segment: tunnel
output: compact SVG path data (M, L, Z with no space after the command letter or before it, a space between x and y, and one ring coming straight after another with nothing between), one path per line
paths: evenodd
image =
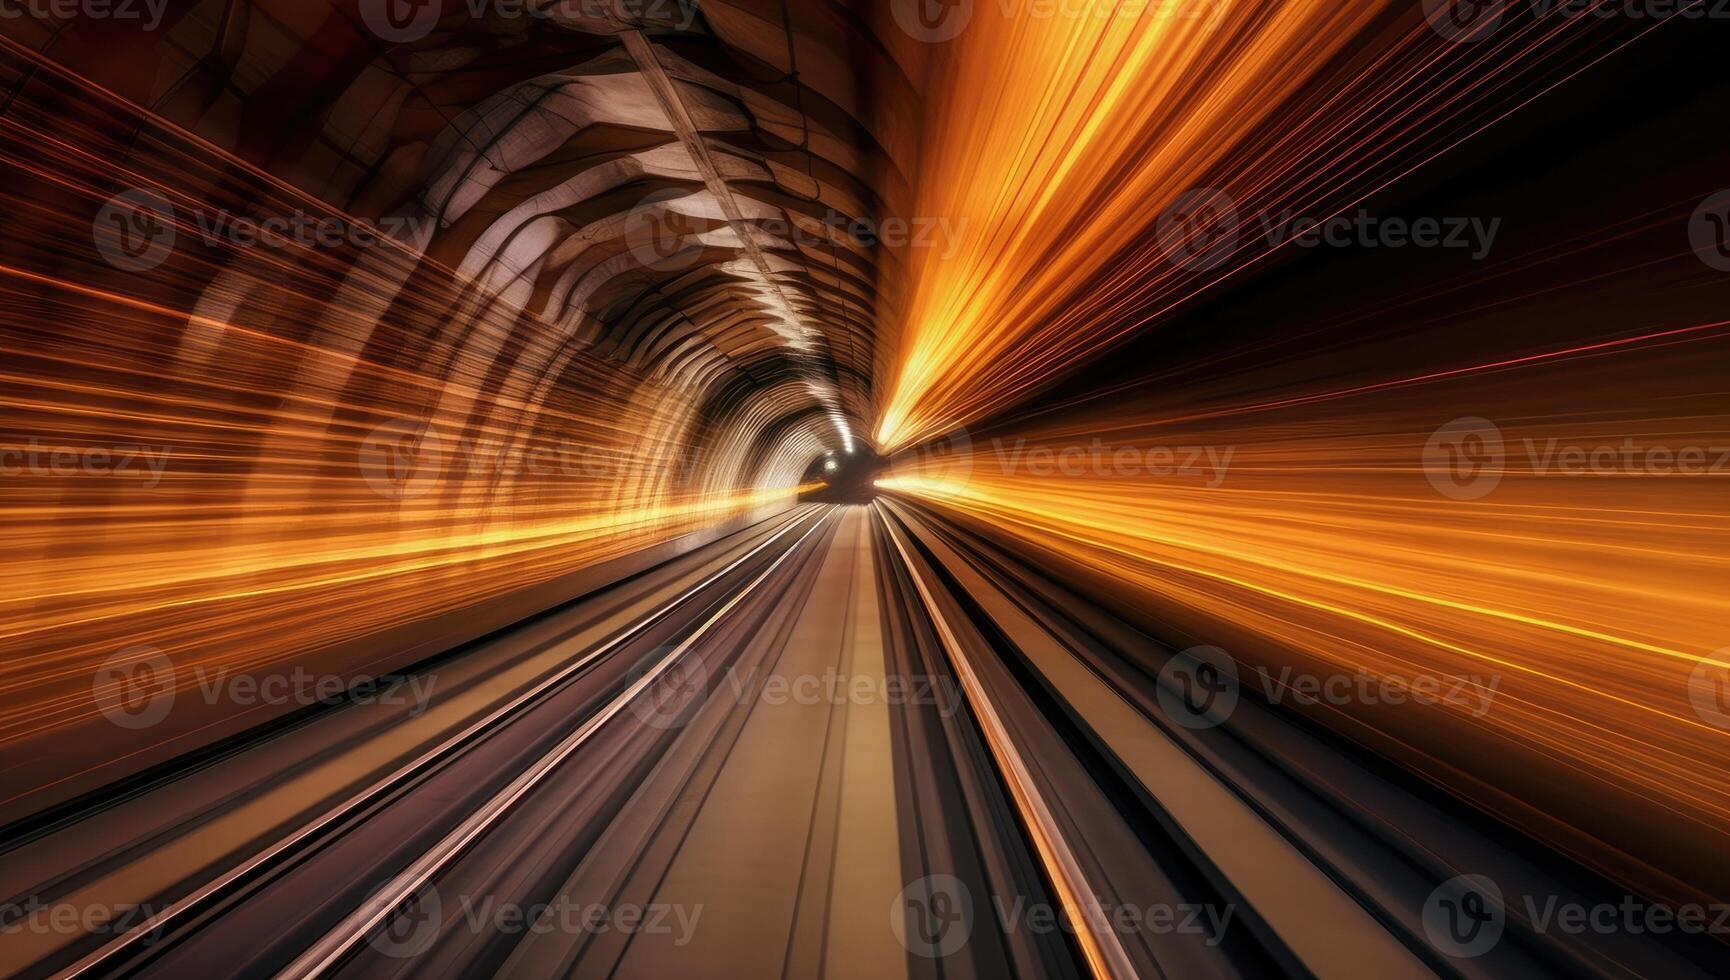
M1723 17L1700 0L306 0L17 0L0 4L0 975L26 977L1385 978L1730 976L1730 405L1730 181Z

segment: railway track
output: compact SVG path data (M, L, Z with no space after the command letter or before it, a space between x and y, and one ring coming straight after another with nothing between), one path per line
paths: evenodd
M477 645L436 668L452 685L420 718L352 704L264 732L21 834L8 844L7 891L55 906L101 903L148 908L122 929L0 934L0 962L13 975L180 977L216 962L232 975L265 977L710 975L875 977L1430 976L1709 976L1716 949L1606 935L1561 942L1509 911L1494 947L1464 957L1435 932L1434 897L1463 874L1489 875L1514 896L1550 894L1584 905L1604 886L1557 857L1506 842L1494 827L1246 693L1229 718L1197 718L1168 667L1183 661L995 544L987 530L956 525L908 503L885 499L867 507L810 507L785 515ZM270 794L316 783L323 789L291 806Z

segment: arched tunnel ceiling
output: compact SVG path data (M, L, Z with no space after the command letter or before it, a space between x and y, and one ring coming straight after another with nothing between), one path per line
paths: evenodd
M1339 731L1490 812L1657 894L1693 895L1692 877L1730 882L1725 843L1721 725L1690 721L1689 672L1722 643L1725 494L1711 481L1551 471L1548 455L1508 481L1476 446L1608 448L1636 431L1665 453L1725 443L1725 243L1693 253L1701 220L1724 218L1722 148L1711 142L1723 54L1680 24L1521 13L1474 41L1440 29L1432 3L1374 0L1094 4L1135 19L1017 17L1047 5L801 0L128 0L162 21L0 16L0 155L9 207L0 214L0 349L6 362L6 458L38 470L6 484L7 560L0 575L0 730L16 784L64 795L139 771L207 734L209 715L182 714L147 747L102 716L110 669L165 658L237 671L377 669L502 628L592 587L609 564L673 550L788 505L803 482L901 457L872 489L992 531L1159 637L1223 643L1264 668L1469 678L1491 664L1511 678L1497 711L1432 726L1413 714L1338 712ZM347 240L261 243L200 231L205 220L333 220ZM982 13L955 41L921 42L894 22L910 6ZM154 216L189 239L142 268L108 248ZM897 247L890 220L956 223L943 247ZM1416 247L1424 221L1483 231L1475 247ZM1457 494L1462 464L1502 486L1496 502ZM1354 237L1388 217L1402 243L1315 235L1325 223ZM1670 831L1650 846L1625 834L1645 822ZM356 242L352 218L392 239ZM145 462L121 479L114 451Z
M879 367L877 284L894 258L868 231L906 195L918 106L905 69L884 45L900 35L871 28L869 7L762 0L601 0L516 4L411 4L392 0L207 0L170 4L157 42L144 46L91 19L40 28L37 50L324 203L378 224L473 285L466 317L491 316L494 305L522 310L505 343L451 315L441 328L470 357L492 359L493 372L546 398L577 353L629 365L634 374L686 392L698 411L689 439L714 465L702 483L752 486L801 471L815 455L866 437ZM203 302L232 305L233 276L216 278Z

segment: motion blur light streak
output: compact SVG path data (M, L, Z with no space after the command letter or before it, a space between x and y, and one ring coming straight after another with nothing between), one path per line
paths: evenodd
M1034 346L1041 331L1074 346L1088 341L1082 310L1057 315L1078 286L1123 252L1153 216L1149 210L1195 182L1253 123L1286 98L1384 5L1378 1L1323 5L1287 2L1257 10L1246 5L1162 5L1149 17L1101 16L1038 21L985 17L958 44L933 81L945 100L925 124L943 137L922 161L917 205L922 213L961 214L974 219L963 256L952 259L925 254L908 271L910 298L903 314L902 361L877 437L892 448L975 415L950 407L967 393L1013 399L1014 391L968 383L1012 378L1038 369L1049 353Z
M0 741L23 740L98 714L90 674L123 647L142 648L126 659L173 658L178 686L194 683L188 668L254 670L488 598L791 499L802 457L768 462L757 486L708 488L690 478L694 400L672 384L574 350L556 365L566 384L534 390L532 377L497 379L494 356L535 315L508 294L484 300L466 279L339 212L317 211L311 220L357 228L379 247L346 254L284 237L278 249L249 248L229 237L206 248L183 245L151 272L148 301L80 282L103 277L83 213L112 187L109 159L128 154L109 134L92 129L81 142L46 139L54 124L26 97L5 115L6 160L60 189L56 197L11 190L14 213L42 232L30 257L43 271L3 266L12 370L7 403L19 432L43 433L3 448L50 471L11 489L7 537L16 550L4 573L5 718ZM232 215L286 213L302 203L238 161L212 158L171 132L151 142L126 180L185 177L217 186L238 182L262 199L165 195L178 241L193 242ZM155 483L144 507L116 505L112 490L53 460L104 446L134 447L136 480ZM392 320L372 320L349 304L322 306L318 298L400 293L409 301ZM104 99L89 111L126 120L121 136L150 124ZM702 465L720 475L742 465L720 444ZM228 283L203 290L203 277L222 274L222 257L236 265ZM79 218L67 221L49 205L65 194ZM18 656L49 646L53 656ZM333 620L331 602L351 609Z
M983 17L933 79L944 101L927 119L933 151L922 159L917 207L924 213L966 215L971 229L960 257L919 253L907 275L908 298L893 326L902 365L882 412L878 441L894 449L1011 405L1047 378L1133 331L1157 325L1161 315L1264 256L1267 246L1253 241L1253 215L1327 215L1353 207L1365 193L1451 143L1603 43L1573 21L1522 28L1497 64L1464 57L1428 29L1415 6L1372 2L1324 4L1287 0L1269 4L1155 4L1149 14L1020 20ZM1184 235L1209 221L1199 241Z
M1722 729L1703 722L1688 703L1688 678L1726 616L1730 511L1721 474L1694 489L1662 475L1623 473L1583 477L1543 466L1520 447L1573 440L1614 449L1628 418L1640 418L1639 452L1653 445L1730 446L1730 428L1715 376L1698 373L1699 349L1636 357L1630 375L1669 378L1669 390L1646 405L1625 405L1613 422L1594 412L1531 418L1517 388L1567 383L1565 368L1488 385L1473 374L1475 404L1505 407L1500 435L1512 452L1496 465L1497 496L1468 512L1432 489L1419 468L1437 411L1461 396L1453 390L1357 397L1346 416L1328 397L1326 411L1235 414L1227 424L1175 424L1119 405L1099 453L1104 472L1081 467L1057 481L1027 460L1084 444L1101 431L1082 422L1021 430L964 460L934 459L879 483L974 517L1101 573L1186 638L1218 640L1271 677L1296 661L1301 672L1450 677L1500 676L1495 713L1475 703L1442 704L1448 722L1409 710L1354 710L1336 723L1368 729L1384 749L1449 783L1471 780L1487 803L1542 831L1556 832L1546 789L1506 796L1508 789L1558 765L1599 786L1598 804L1616 818L1667 819L1673 838L1654 843L1652 860L1665 861L1684 837L1708 847L1722 834L1730 785L1723 770L1697 764L1721 745ZM1123 450L1139 461L1163 451L1174 474L1160 478L1140 468L1109 472ZM1722 329L1712 341L1717 365L1728 347ZM1690 377L1700 384L1698 397L1685 398Z
M1705 2L1474 3L1469 0L834 0L614 0L514 3L370 0L69 1L0 10L0 930L0 975L28 977L1428 977L1715 977L1730 965L1730 169L1721 17Z
M1651 887L1686 890L1679 880L1722 847L1730 784L1700 757L1722 757L1722 729L1699 719L1687 698L1690 672L1724 645L1728 472L1713 457L1693 482L1634 473L1565 473L1540 447L1615 446L1627 435L1639 448L1730 446L1724 395L1725 324L1709 322L1548 351L1510 350L1506 360L1429 372L1390 350L1387 365L1413 364L1411 375L1265 397L1297 378L1338 376L1339 364L1299 362L1255 385L1190 381L1177 398L1093 401L1061 423L995 426L954 455L941 436L1050 386L1082 356L1218 284L1283 243L1259 240L1269 213L1329 215L1370 178L1492 106L1499 90L1541 79L1592 39L1578 20L1537 21L1492 42L1511 49L1492 72L1404 17L1375 21L1376 5L1292 3L1185 21L1100 17L1046 24L986 18L939 76L955 106L928 124L968 135L925 159L920 190L948 198L924 206L982 217L964 259L913 270L900 373L878 435L885 444L939 437L878 486L980 519L1092 571L1192 642L1220 642L1275 673L1298 657L1304 671L1365 671L1377 676L1504 674L1503 712L1445 723L1417 711L1352 711L1335 720L1449 785L1467 791L1515 820L1584 852L1628 818L1684 824L1699 850L1672 868L1675 839L1606 859ZM1516 458L1495 501L1465 511L1423 480L1430 434L1462 413L1504 420L1498 438ZM1328 64L1336 42L1361 30L1389 39L1374 49L1381 72L1353 76ZM1575 361L1600 354L1618 359L1602 389L1647 398L1606 417ZM1171 479L1112 466L1120 449L1143 461L1153 452L1229 454L1192 461ZM1558 795L1591 797L1598 815L1590 832L1557 817ZM1103 50L1138 70L1093 76L1081 66ZM1584 782L1541 789L1532 777L1560 764ZM972 97L1004 75L1015 86L1001 104ZM1260 363L1227 355L1212 370L1241 371ZM1004 112L1000 104L1054 106L1049 114ZM1213 173L1220 203L1193 197ZM1278 140L1256 134L1255 122L1277 118ZM1062 89L1069 102L1034 97L1039 89ZM1061 64L1020 75L1006 65ZM1067 64L1038 46L1047 43L1078 60Z

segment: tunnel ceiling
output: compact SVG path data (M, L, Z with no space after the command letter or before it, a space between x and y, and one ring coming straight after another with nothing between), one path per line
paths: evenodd
M686 392L697 409L692 441L731 452L724 481L747 484L802 470L813 457L868 435L877 362L877 285L893 258L869 230L903 198L918 112L907 72L883 43L896 38L847 5L740 0L596 0L552 3L422 4L385 0L211 0L169 4L165 23L147 44L98 20L29 26L41 36L20 38L58 62L337 209L374 221L485 294L520 306L519 340L485 352L511 372L531 371L539 388L572 382L563 375L577 350Z

